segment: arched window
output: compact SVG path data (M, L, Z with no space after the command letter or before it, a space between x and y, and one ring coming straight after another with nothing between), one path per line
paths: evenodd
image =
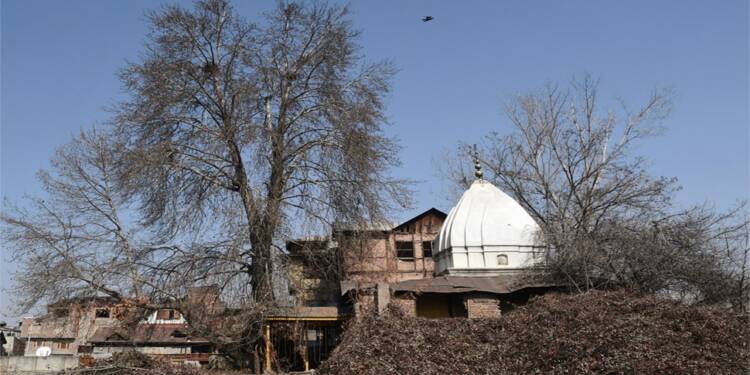
M508 256L504 254L502 254L497 256L497 264L500 265L508 265Z

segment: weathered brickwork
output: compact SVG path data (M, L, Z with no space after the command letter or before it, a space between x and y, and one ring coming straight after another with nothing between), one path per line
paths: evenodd
M416 299L410 296L403 296L401 297L396 297L392 298L390 303L401 309L407 316L416 316Z
M432 254L431 243L437 235L446 215L436 210L429 210L424 213L390 230L385 230L381 232L370 232L349 238L339 235L337 244L341 247L344 258L344 271L348 280L373 283L380 282L396 283L401 281L433 277L434 265ZM399 243L410 244L412 251L408 254L399 255L397 248Z
M354 310L355 316L360 317L364 316L375 309L375 294L370 294L362 293L355 298L354 305Z
M466 297L466 306L469 318L499 318L501 314L499 299L495 296L488 294L471 294Z
M431 278L433 274L434 264L432 257L432 242L438 234L446 215L438 210L430 209L414 218L395 227L386 226L355 230L338 229L329 236L308 238L290 241L286 244L289 255L289 261L287 267L290 293L294 303L303 306L333 306L341 302L341 296L354 289L362 291L373 287L378 283L395 283L408 280ZM369 302L355 302L355 314L364 311ZM351 288L341 291L342 282ZM409 249L405 252L404 245Z

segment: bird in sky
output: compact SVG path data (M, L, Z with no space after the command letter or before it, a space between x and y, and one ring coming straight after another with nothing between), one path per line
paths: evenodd
M427 22L432 20L435 19L431 16L426 16L422 18L423 23L424 22Z

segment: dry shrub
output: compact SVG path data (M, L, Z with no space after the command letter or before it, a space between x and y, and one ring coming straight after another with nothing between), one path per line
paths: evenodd
M499 319L443 319L435 320L407 317L399 314L384 316L368 316L350 326L332 357L321 366L320 374L436 374L595 373L748 373L750 359L748 317L712 307L685 306L672 301L650 296L636 296L620 292L591 292L578 295L550 294L537 299Z
M162 358L154 357L135 351L128 351L124 352L114 353L111 358L96 361L95 365L91 367L67 370L60 373L60 375L210 375L223 375L238 374L233 372L212 371L195 367L171 364L166 360Z

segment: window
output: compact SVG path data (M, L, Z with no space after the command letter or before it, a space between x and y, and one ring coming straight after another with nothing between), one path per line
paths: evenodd
M423 241L422 243L423 257L427 258L431 258L433 253L432 242L430 241Z
M179 338L184 338L188 336L187 334L179 330L174 330L171 334L172 337Z
M58 344L58 348L61 349L69 349L69 343L65 342L59 342Z
M397 258L402 259L414 259L414 247L412 242L400 241L396 241Z
M395 229L395 232L400 233L410 233L414 230L413 229L411 224L407 225L404 225L399 227Z
M211 347L207 345L203 345L205 346L191 346L190 349L190 353L211 353Z
M172 309L161 309L163 310L158 310L156 319L159 320L177 320L181 318L181 316L180 312Z
M502 254L497 256L497 264L500 265L508 265L508 259L507 255Z
M125 336L119 333L113 333L113 334L107 337L106 340L107 341L128 341L128 338Z
M110 310L105 308L101 308L103 309L97 309L96 312L96 318L110 318Z

